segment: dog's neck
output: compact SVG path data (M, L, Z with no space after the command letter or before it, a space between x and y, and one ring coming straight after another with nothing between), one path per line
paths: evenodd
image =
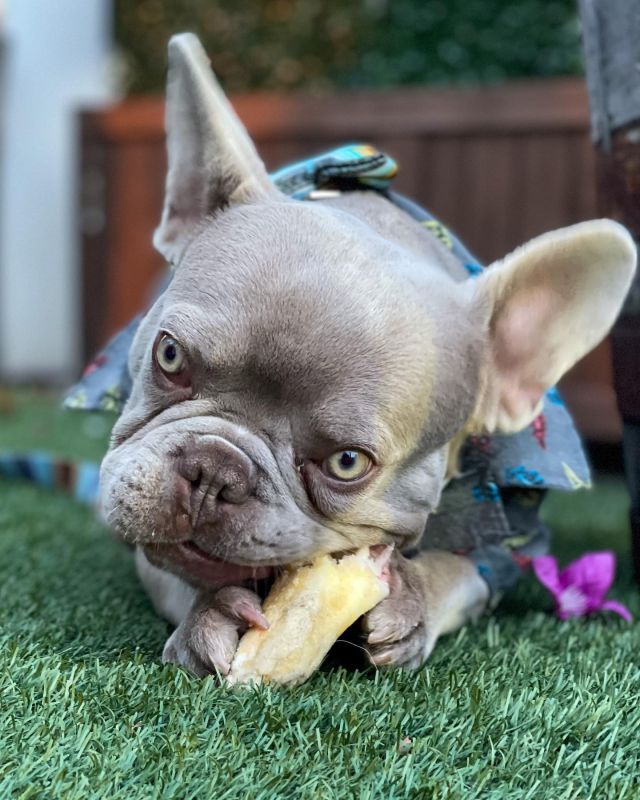
M469 279L469 274L463 265L441 241L423 225L378 192L370 190L342 192L338 195L311 201L337 207L359 219L385 239L400 245L415 254L424 265L425 270L436 270L447 274L456 281L463 281Z

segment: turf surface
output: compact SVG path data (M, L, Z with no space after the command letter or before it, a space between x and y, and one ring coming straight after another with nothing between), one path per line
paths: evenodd
M137 585L128 552L109 537L88 511L61 495L25 485L0 483L0 798L280 798L572 798L640 798L639 738L640 628L611 616L560 623L546 612L551 606L543 590L527 578L494 615L443 640L426 667L416 673L319 673L301 688L230 691L158 663L168 628L154 613ZM595 492L549 498L546 516L556 529L556 553L564 560L591 548L614 548L621 558L614 596L640 615L640 598L630 579L624 491L619 481L608 479ZM14 413L0 412L0 448L46 446L62 454L97 455L103 446L104 424L51 411L50 400L23 394Z

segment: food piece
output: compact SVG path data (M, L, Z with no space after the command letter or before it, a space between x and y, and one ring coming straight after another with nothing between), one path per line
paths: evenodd
M263 613L271 625L268 630L251 629L242 638L232 664L228 678L229 683L268 682L293 684L302 682L315 671L339 636L361 616L372 608L389 594L388 564L392 547L364 548L337 559L330 555L323 555L308 565L288 568L276 581L263 605Z

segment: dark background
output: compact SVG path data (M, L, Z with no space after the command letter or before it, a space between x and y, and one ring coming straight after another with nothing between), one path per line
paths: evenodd
M581 73L580 36L576 0L360 0L356 2L309 0L115 0L115 37L123 53L126 92L137 94L163 91L167 39L174 33L185 30L196 32L215 61L215 70L228 92L258 89L300 89L321 91L419 84L495 82L516 78L567 75Z

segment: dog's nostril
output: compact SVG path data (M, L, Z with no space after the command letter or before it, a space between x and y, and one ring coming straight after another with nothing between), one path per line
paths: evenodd
M218 499L231 504L241 504L249 497L251 489L248 481L241 480L239 481L232 481L222 486L218 494Z

